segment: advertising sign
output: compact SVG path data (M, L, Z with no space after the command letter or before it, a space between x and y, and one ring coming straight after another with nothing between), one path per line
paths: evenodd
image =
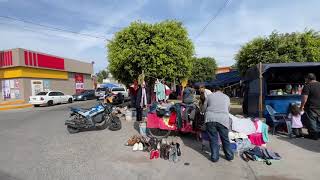
M14 80L14 87L15 89L19 89L20 86L19 81L20 80Z
M3 80L2 83L2 90L3 98L5 99L9 99L11 98L10 87L10 80Z
M43 91L43 81L41 80L31 80L31 86L32 92L32 96L34 96L40 92Z
M84 78L83 74L75 73L75 83L76 93L79 93L84 90Z
M43 80L43 85L44 91L49 91L50 89L50 80Z

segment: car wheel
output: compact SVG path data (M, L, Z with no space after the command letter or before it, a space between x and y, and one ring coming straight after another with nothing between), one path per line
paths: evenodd
M69 98L68 101L68 103L72 103L73 102L72 98Z
M34 105L34 107L40 107L40 105Z
M51 100L49 101L48 101L47 105L49 106L53 106L53 101Z

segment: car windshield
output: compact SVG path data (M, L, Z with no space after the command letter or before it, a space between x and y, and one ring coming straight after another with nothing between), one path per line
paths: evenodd
M38 92L40 93L36 94L38 96L45 95L49 92Z

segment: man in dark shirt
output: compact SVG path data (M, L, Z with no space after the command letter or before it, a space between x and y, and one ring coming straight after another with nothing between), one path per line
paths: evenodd
M312 73L310 73L306 76L305 81L306 79L306 84L304 87L302 91L301 110L305 112L303 116L303 119L306 126L308 130L309 138L316 140L318 140L319 136L320 128L320 82L316 81L316 76Z

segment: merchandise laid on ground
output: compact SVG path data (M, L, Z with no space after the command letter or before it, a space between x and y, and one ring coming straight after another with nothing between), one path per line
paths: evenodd
M171 162L178 162L181 155L180 143L177 143L172 137L171 141L167 138L158 139L154 137L151 137L139 135L134 135L129 139L125 145L127 146L131 146L133 151L142 151L146 152L150 154L149 157L150 160L155 159L162 158L160 159L168 160Z
M196 135L198 139L201 139L201 146L203 151L209 140L207 132L205 131L203 114L201 114L196 104L186 105L178 101L175 103L162 103L154 102L148 109L145 122L140 122L139 129L141 135L135 135L129 138L126 144L127 146L131 146L133 151L142 151L150 153L150 159L155 159L160 158L174 162L178 162L181 155L180 145L174 137L168 137L171 131L184 132L188 132ZM260 118L244 118L243 116L230 114L231 125L229 135L229 139L231 143L232 150L245 161L262 161L269 165L270 165L272 161L281 159L280 155L267 148L267 143L269 142L268 131L269 127Z

